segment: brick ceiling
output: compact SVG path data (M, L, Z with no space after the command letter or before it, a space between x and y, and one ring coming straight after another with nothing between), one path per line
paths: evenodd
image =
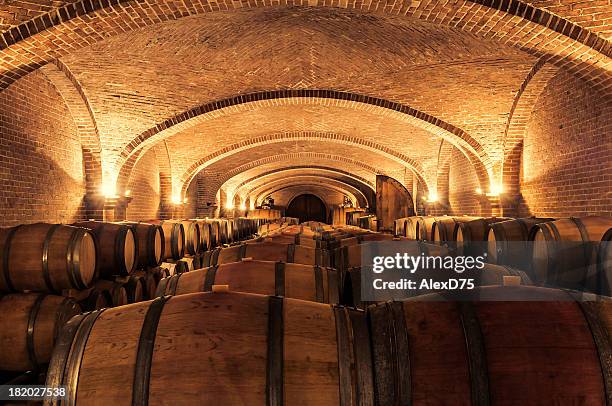
M475 28L424 19L417 11L438 2L412 2L409 17L334 8L255 8L209 13L123 29L118 16L113 34L101 40L105 28L68 50L47 52L43 58L60 57L58 64L68 74L87 102L99 133L103 168L106 178L124 185L133 165L146 150L162 145L168 152L174 191L185 191L190 180L202 169L221 187L231 191L244 182L272 170L303 164L299 157L320 155L307 164L342 169L371 182L376 173L403 174L407 168L415 171L426 187L435 188L441 139L457 144L485 174L497 176L503 155L504 138L516 96L541 54L524 51ZM344 95L375 98L418 113L411 115L342 100L305 98L297 102L291 98L218 108L216 101L234 99L242 95L298 89L324 89ZM608 39L612 31L604 3L588 8L579 2L534 0L530 2ZM41 1L35 5L18 1L0 7L0 27L13 27L70 1ZM69 31L79 26L81 17L75 17L74 24L50 29ZM11 46L0 53L0 65L8 61ZM33 36L14 46L37 46ZM607 57L596 58L598 72L602 70ZM271 156L286 157L275 162L263 162ZM258 168L249 167L249 162L262 160ZM100 13L98 28L107 19ZM39 63L36 55L32 56L32 67ZM374 170L350 162L372 165ZM330 157L345 157L345 163ZM21 61L9 64L18 67Z

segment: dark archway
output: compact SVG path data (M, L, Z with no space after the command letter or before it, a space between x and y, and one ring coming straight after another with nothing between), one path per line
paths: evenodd
M285 215L288 217L292 217L299 218L300 222L313 221L326 222L327 214L326 216L327 211L326 206L320 198L312 194L303 194L292 199L287 208Z

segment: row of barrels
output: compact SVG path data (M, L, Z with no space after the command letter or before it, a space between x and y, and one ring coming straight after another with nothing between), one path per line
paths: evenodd
M398 385L387 382L405 375L394 366L400 361L396 356L411 348L410 359L423 354L418 349L421 342L426 348L465 349L452 356L464 361L467 372L464 391L455 388L453 400L460 395L468 401L473 401L472 363L469 332L460 326L472 312L463 312L463 304L429 302L424 306L407 300L400 305L381 305L370 307L366 313L342 307L306 302L337 303L337 274L333 269L276 262L269 263L243 258L242 261L178 275L162 280L157 293L160 298L126 308L101 310L73 318L59 339L50 365L47 384L67 386L70 399L87 403L92 392L101 403L133 398L177 404L244 404L244 396L236 397L231 385L217 384L240 377L241 387L254 388L248 391L248 402L259 402L257 387L280 396L286 404L389 404L417 400L410 393L429 388L420 384L403 397L398 399ZM512 327L527 329L523 334L542 327L527 307L517 307L493 314L487 313L490 304L474 303L479 309L478 320L488 326L499 318L506 321L508 314L529 323ZM556 327L554 351L584 347L584 342L569 344L567 340L577 340L575 333ZM213 290L218 284L228 284L233 290L276 295L272 297L234 293L186 294L192 292ZM570 298L565 292L555 293L549 290L524 290L525 297L539 296L556 301ZM607 393L592 384L600 379L587 374L579 384L589 384L589 400L596 401ZM533 362L525 367L536 376L551 367L548 362L540 364L522 353L515 360ZM588 329L605 318L597 316L591 319L563 318L562 323L583 320L582 339L589 339ZM433 364L413 364L412 368L439 369L449 355L443 352ZM575 396L585 399L584 392L574 388L551 394L567 400ZM560 321L551 308L541 316L546 328L555 328L549 323ZM552 398L537 393L519 399L526 403L541 403ZM487 368L478 375L491 373L490 382L498 384L497 374L507 374L512 371ZM180 380L179 389L165 385L170 377ZM141 386L142 364L151 380ZM157 335L172 344L152 346ZM541 351L543 343L541 339L527 343ZM404 337L410 336L411 347L401 347ZM501 393L509 389L496 386L489 394ZM553 367L571 368L575 364L570 361ZM182 386L185 380L192 383L186 386L198 389L192 392ZM534 379L520 372L514 379ZM422 306L432 307L425 320ZM595 332L610 334L610 325ZM276 374L272 385L267 378L273 370ZM485 330L493 337L504 332ZM591 366L592 356L580 360ZM439 323L454 318L462 323ZM438 375L437 382L443 387L446 382ZM444 395L438 387L438 399L445 400ZM404 324L396 314L406 314ZM265 368L257 367L257 362L265 362ZM364 388L357 390L354 379ZM295 384L297 379L310 385ZM211 380L216 380L216 385L205 384ZM135 379L125 380L126 373ZM244 254L257 255L256 250ZM180 295L169 299L168 294ZM554 359L561 364L561 356ZM172 367L178 362L182 368ZM262 247L266 244L248 244Z
M50 387L66 386L67 399L49 399L48 404L119 404L127 401L133 404L216 405L270 404L279 405L404 405L421 403L450 404L574 404L605 405L611 400L609 355L612 332L612 300L577 301L568 291L525 286L480 288L476 293L481 301L444 301L444 296L435 293L423 299L370 305L365 311L289 298L245 293L195 293L161 297L128 307L106 309L73 317L62 331L52 357L46 383ZM502 300L510 293L520 301Z
M499 218L450 217L419 216L396 220L395 227L395 235L410 239L448 245L454 248L456 255L478 255L486 253L488 262L513 266L529 273L533 279L542 284L572 288L586 287L601 294L612 295L611 283L612 279L612 256L610 240L612 239L612 218L597 216L558 219L533 217L517 219Z
M121 223L85 222L71 226L65 225L35 224L0 230L0 244L4 243L0 264L0 292L9 293L0 296L0 342L0 371L44 371L49 361L52 348L63 324L77 313L117 307L153 299L161 279L201 267L203 251L175 261L165 255L165 241L179 247L185 224L177 221L159 221L159 224L141 223ZM251 219L242 224L245 238L255 232L259 224ZM116 251L122 252L119 260L124 266L121 271L108 271L114 266L119 269Z
M66 289L86 290L98 278L112 279L127 276L136 270L159 266L165 260L179 260L187 254L194 255L218 246L242 239L256 233L259 222L252 219L225 220L221 219L199 220L152 220L148 222L129 222L115 223L94 221L80 222L73 225L48 224L40 223L0 229L0 292L19 292L23 291L56 292Z

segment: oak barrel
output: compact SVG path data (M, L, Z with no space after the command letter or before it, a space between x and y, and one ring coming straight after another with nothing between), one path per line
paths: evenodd
M279 297L231 292L227 293L198 293L160 298L116 309L107 309L75 317L67 324L55 349L45 384L52 387L66 385L68 396L61 404L106 405L136 404L181 405L308 405L312 406L349 405L373 405L372 371L366 318L363 312L329 305ZM48 399L46 405L58 405L61 401Z
M69 288L84 289L91 285L96 277L97 257L95 236L88 230L71 226L40 223L0 229L0 292L34 291L43 292L56 292Z
M128 295L126 289L122 283L114 281L104 280L98 280L94 286L94 290L100 292L106 296L113 307L122 306L128 304Z
M164 252L162 256L163 260L172 259L177 260L183 257L185 253L185 245L186 241L185 234L185 229L183 224L166 220L150 220L146 223L157 224L162 227L164 236Z
M272 242L262 242L260 243L245 243L225 248L218 248L206 253L202 266L205 267L232 262L238 262L245 258L249 258L257 260L274 261L280 261L290 263L296 263L308 265L329 266L329 254L327 250L315 248L311 248L293 244L288 244Z
M184 294L207 291L211 291L213 285L229 285L233 291L270 295L282 296L296 299L335 304L339 299L339 280L336 270L330 268L280 262L249 260L239 262L224 264L177 275L161 280L156 296Z
M96 239L97 247L98 269L101 277L111 277L115 275L128 275L134 270L137 264L138 252L138 240L131 227L125 225L106 222L93 221L79 222L74 225L91 229Z
M60 296L40 294L9 294L0 297L0 359L0 370L11 371L26 371L39 369L49 362L54 343L63 325L73 316L78 314L82 311L73 300Z
M371 306L369 312L375 373L376 405L438 404L445 405L607 405L612 399L611 374L610 362L612 329L612 301L595 297L590 301L578 302L566 291L534 287L484 287L474 292L475 301L442 301L447 295L434 294L408 300Z
M603 237L612 226L612 217L588 216L586 217L561 219L551 222L539 224L534 228L530 236L533 241L533 262L532 275L536 282L547 285L581 290L585 289L592 290L598 285L597 281L602 277L599 273L602 269L597 262L597 251Z
M488 231L490 226L495 223L510 220L510 218L498 217L489 217L487 218L479 218L475 220L467 221L456 221L455 229L453 236L456 243L457 255L463 256L468 255L484 255L486 250L485 243L488 237Z
M163 258L162 258L165 248L165 240L163 228L159 225L140 222L122 222L120 223L130 226L137 237L138 245L138 250L137 267L157 266L162 262Z
M491 224L487 236L487 260L492 263L497 264L511 265L528 271L531 267L532 256L529 242L529 237L533 230L538 224L553 221L555 220L551 218L544 218L530 217L499 222Z

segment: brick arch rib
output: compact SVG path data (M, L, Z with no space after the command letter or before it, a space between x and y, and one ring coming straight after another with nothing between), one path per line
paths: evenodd
M252 161L248 163L232 169L223 174L223 176L213 183L209 189L209 194L221 187L230 179L250 169L256 168L266 164L294 160L302 160L306 161L310 159L319 159L337 162L359 167L374 174L385 174L385 172L377 168L375 168L363 162L352 159L347 157L323 153L307 152L300 152L296 153L275 155ZM184 184L184 190L188 189L191 184ZM193 176L192 181L196 178Z
M366 141L356 137L352 137L335 133L313 132L295 132L293 133L281 133L253 138L245 142L236 143L215 152L198 160L193 164L189 168L180 178L181 187L181 196L185 193L189 184L196 175L198 173L211 164L239 152L263 145L300 139L309 140L316 140L324 142L329 142L344 143L350 145L354 145L380 153L410 168L421 182L427 188L428 183L423 175L424 171L419 163L406 156L381 145L370 141Z
M514 100L507 122L504 135L503 156L501 175L504 192L502 202L502 215L516 216L520 199L520 170L524 139L530 117L537 100L549 81L559 71L557 67L546 63L542 58L533 67L524 80Z
M81 144L84 166L87 201L87 218L102 218L102 208L98 207L100 203L96 197L100 195L102 191L104 178L102 159L102 150L100 140L100 136L95 117L88 98L84 92L80 83L63 63L57 60L41 68L41 72L51 81L65 102L75 123Z

